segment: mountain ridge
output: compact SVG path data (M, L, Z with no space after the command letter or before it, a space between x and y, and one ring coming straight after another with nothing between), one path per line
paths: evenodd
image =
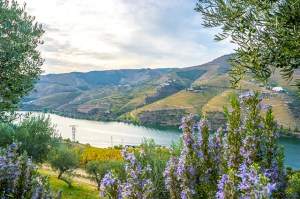
M75 72L63 74L51 74L41 77L40 81L36 84L35 90L32 94L23 100L22 109L34 111L46 111L66 116L71 117L105 121L128 121L139 122L143 124L166 125L180 125L181 117L189 113L193 113L198 119L204 114L215 117L218 125L225 122L220 110L223 105L229 105L229 94L238 94L249 89L256 89L261 91L263 96L273 102L287 107L287 109L275 112L280 115L284 115L279 120L282 125L287 126L295 126L300 122L295 111L300 110L298 103L299 99L293 100L289 93L294 93L293 88L287 85L282 85L282 80L278 77L273 78L271 82L273 86L281 85L288 91L284 93L276 93L261 86L248 75L240 84L241 88L237 90L232 90L229 81L230 77L227 73L231 68L226 59L233 55L224 55L205 64L183 68L143 69L130 69L99 71L94 71L83 73L79 72ZM291 122L285 122L283 117L290 118ZM296 109L290 109L289 106L296 107Z

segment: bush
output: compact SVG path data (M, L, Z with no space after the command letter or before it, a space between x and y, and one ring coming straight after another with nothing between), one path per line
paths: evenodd
M18 149L18 145L14 143L6 149L1 148L0 151L0 197L4 199L9 198L30 198L34 199L41 198L48 198L46 199L56 198L46 178L39 175L34 164L32 163L31 159L24 155L20 155L17 153Z
M300 196L300 175L298 174L292 174L288 182L289 184L287 191L286 189L287 197L287 198L292 199L298 199Z
M108 171L113 170L118 174L119 179L123 179L122 177L124 174L125 173L124 166L123 162L119 161L105 161L101 162L97 161L92 161L87 164L86 169L87 173L90 174L91 178L96 182L97 182L98 188L99 191L100 189L101 181L102 179Z
M154 192L155 192L155 188L150 178L146 177L150 175L151 168L148 164L145 168L137 159L141 159L144 155L144 151L141 149L139 154L134 154L134 152L128 153L126 148L121 152L126 161L125 168L125 172L126 176L125 181L120 180L114 170L108 172L104 177L101 182L100 189L100 197L111 198L141 198L148 199L153 198Z
M170 157L169 150L165 148L157 146L154 141L153 139L144 139L141 145L141 150L143 151L143 155L139 155L140 151L138 150L135 151L135 156L138 162L140 162L142 168L146 168L148 165L151 169L146 177L148 179L150 179L153 184L155 191L153 194L153 198L168 198L169 194L167 190L164 182L164 178L163 174L166 167L166 163L167 163Z
M12 125L8 123L0 123L0 138L1 136L0 143L0 147L4 147L3 148L8 146L8 145L12 144L14 139L15 133Z
M284 168L283 154L283 150L277 146L277 125L272 114L272 109L268 106L264 107L267 111L265 117L260 114L263 107L257 94L251 91L240 95L240 101L234 96L231 101L232 110L225 109L225 114L227 118L227 128L224 138L221 128L210 138L209 133L210 128L206 119L202 119L198 124L198 132L195 133L193 124L190 117L184 118L182 127L183 133L184 147L179 157L173 155L169 161L165 173L167 187L170 192L171 198L267 198L271 197L278 198L286 198L285 194L286 186L286 172ZM244 118L242 118L241 107L242 102L245 106L245 111Z
M28 156L30 156L34 162L38 163L42 163L47 160L48 156L53 148L54 148L60 144L60 140L56 132L55 127L51 123L50 117L46 117L44 114L39 116L34 116L24 119L21 124L17 127L16 132L16 140L22 143L20 149L22 152L25 151L27 152Z

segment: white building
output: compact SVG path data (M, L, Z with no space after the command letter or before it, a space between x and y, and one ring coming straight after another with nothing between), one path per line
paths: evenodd
M273 87L272 90L278 92L283 92L285 90L281 87Z

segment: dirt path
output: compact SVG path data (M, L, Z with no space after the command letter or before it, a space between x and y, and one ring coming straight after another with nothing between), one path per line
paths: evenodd
M97 183L93 181L88 178L90 176L82 169L76 169L75 171L74 169L74 174L73 178L72 178L74 182L77 182L89 184L95 186L97 186ZM53 171L48 165L42 165L41 167L42 169L47 171L53 173L53 175L57 175L57 172Z

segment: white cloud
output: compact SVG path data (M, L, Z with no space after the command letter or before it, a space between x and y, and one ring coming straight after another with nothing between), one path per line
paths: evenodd
M30 14L36 17L38 22L41 22L44 26L45 31L44 40L45 44L40 47L43 56L46 60L43 69L48 73L58 73L74 71L83 71L126 68L157 67L181 67L200 64L227 53L231 53L234 46L227 41L217 43L213 42L213 36L215 30L204 29L201 25L201 16L193 10L195 6L196 0L166 0L162 1L144 0L88 0L84 1L78 0L27 0L27 9Z

